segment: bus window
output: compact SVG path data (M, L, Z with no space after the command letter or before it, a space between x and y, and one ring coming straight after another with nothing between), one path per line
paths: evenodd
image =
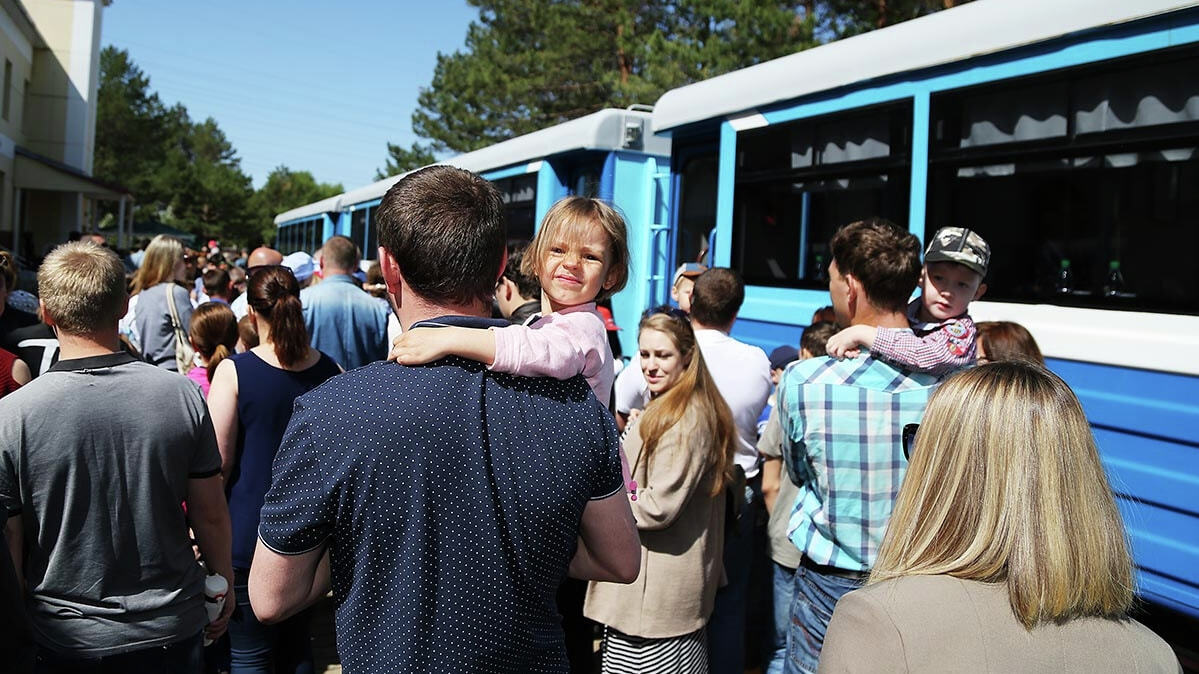
M367 225L367 239L366 244L361 253L363 259L376 259L378 256L377 250L378 246L378 232L376 222L376 215L377 207L368 208Z
M908 216L912 103L906 102L771 126L739 133L734 200L732 261L748 284L818 289L827 288L828 242L836 229L848 223L878 215L906 228Z
M687 262L703 262L707 251L709 234L715 225L717 184L717 154L714 150L691 156L684 160L679 170L679 187L680 191L675 252L675 260L678 265Z
M987 299L1174 313L1199 313L1199 272L1190 259L1199 243L1199 52L1191 51L1112 61L1053 74L950 92L933 97L926 234L950 224L975 228L993 247Z
M351 229L350 238L356 246L362 247L366 235L367 223L367 209L363 208L358 208L353 211L351 218Z
M509 240L532 240L535 225L535 211L537 187L537 174L527 174L493 181L503 199Z

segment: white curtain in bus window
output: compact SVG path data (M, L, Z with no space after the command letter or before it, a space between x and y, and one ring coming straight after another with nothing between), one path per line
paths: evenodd
M1199 51L1097 64L1028 81L1005 82L932 97L934 144L931 148L926 236L942 225L967 224L989 240L993 253L987 297L998 300L1030 301L1099 308L1199 314L1199 269L1191 261L1199 243L1195 215L1199 210Z
M851 222L881 215L905 226L907 218L911 105L907 103L849 112L743 132L738 138L738 163L734 199L733 263L749 284L819 289L827 286L826 267L831 258L827 245L836 229Z
M1199 120L1199 62L1188 60L1161 65L1133 69L1110 75L1082 78L1073 86L1075 133L1079 135L1160 125Z
M1010 92L985 93L972 97L963 102L961 117L962 123L959 146L963 148L1064 137L1067 132L1068 91L1052 84L1021 89L1019 97L1013 97Z

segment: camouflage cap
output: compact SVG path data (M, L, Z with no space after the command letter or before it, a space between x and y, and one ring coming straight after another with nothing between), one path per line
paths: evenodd
M958 263L984 276L986 275L991 254L990 247L982 237L972 230L961 227L943 227L937 231L929 244L924 257L924 262L953 262Z

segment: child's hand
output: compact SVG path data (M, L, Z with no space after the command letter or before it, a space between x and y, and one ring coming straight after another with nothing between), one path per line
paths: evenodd
M441 333L447 328L413 328L403 333L394 340L388 359L406 365L418 365L428 363L448 355L449 351L445 347L445 342L441 337L447 336Z
M855 325L842 330L829 339L826 346L827 354L839 360L847 358L856 358L860 353L859 347L864 345L868 347L872 345L875 332L875 327L864 325Z

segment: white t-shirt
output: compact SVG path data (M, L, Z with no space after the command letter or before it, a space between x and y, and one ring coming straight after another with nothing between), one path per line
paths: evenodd
M772 388L769 359L762 349L740 342L717 330L702 329L695 332L697 343L718 389L731 409L738 434L738 444L735 460L744 470L748 479L758 474L757 423ZM633 408L643 409L649 398L649 392L641 370L638 355L634 354L630 362L618 376L614 384L616 411L625 415Z

